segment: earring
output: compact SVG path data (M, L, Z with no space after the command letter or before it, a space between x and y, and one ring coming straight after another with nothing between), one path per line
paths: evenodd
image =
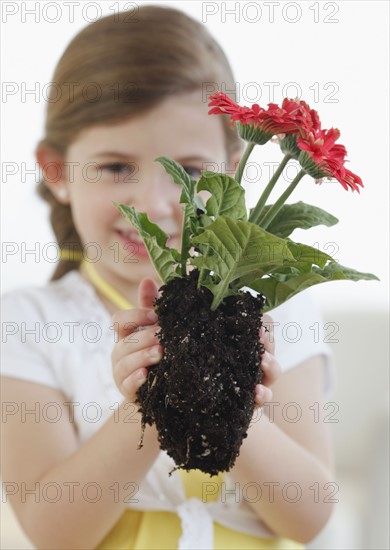
M68 198L69 194L67 189L64 187L63 187L58 190L58 194L59 198L64 199Z

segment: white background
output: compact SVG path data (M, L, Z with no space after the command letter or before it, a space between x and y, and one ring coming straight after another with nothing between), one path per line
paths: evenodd
M345 191L335 180L317 187L309 176L303 179L288 202L303 201L322 207L338 217L341 222L332 228L318 227L307 232L297 231L293 238L331 253L342 265L377 274L381 282L334 282L316 287L311 290L326 308L384 309L388 302L388 149L388 5L387 1L293 2L160 2L159 5L175 6L203 22L224 48L232 64L242 104L257 102L264 106L271 101L280 102L284 94L294 98L301 90L301 97L319 111L324 127L338 127L341 131L340 142L347 146L350 169L362 177L365 187L360 194ZM44 86L51 81L56 63L69 41L79 30L99 16L130 7L132 2L2 2L3 38L2 81L2 248L2 292L21 286L46 283L55 266L43 253L45 244L54 241L48 219L47 207L34 193L39 176L34 155L35 146L42 136L46 103ZM281 160L281 153L275 144L258 147L251 159L263 168L260 185L254 182L256 169L247 172L248 205L252 206L267 181L267 162ZM34 249L39 251L38 258L24 251ZM274 98L270 94L272 81L275 92ZM287 184L281 179L279 190Z

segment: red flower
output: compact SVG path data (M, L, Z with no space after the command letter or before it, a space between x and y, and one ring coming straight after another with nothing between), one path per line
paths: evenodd
M306 134L306 136L298 139L297 143L300 149L308 152L313 161L318 163L327 158L331 151L331 158L343 161L347 153L345 147L341 145L335 145L336 140L340 137L340 132L338 129L332 128L328 130L320 130L316 132L310 132Z
M316 110L310 108L310 106L304 101L302 100L299 102L300 106L300 114L301 118L302 126L299 130L299 134L303 135L308 132L313 131L319 131L321 128L321 124L318 113ZM304 128L304 131L301 129Z
M238 118L241 114L242 107L241 107L227 96L228 95L218 92L210 96L209 108L214 106L214 108L209 110L208 114L227 114L231 115L232 120L238 120Z
M273 134L262 128L261 121L265 110L256 104L250 108L240 106L223 93L219 92L210 96L209 106L214 108L209 110L209 114L229 114L232 126L236 120L238 123L239 136L246 141L262 145L271 139Z
M340 135L340 130L333 128L326 130L318 130L298 139L297 144L301 151L299 160L303 168L311 175L316 178L321 177L336 178L347 191L350 188L359 192L359 186L363 187L363 183L359 176L354 174L344 166L347 153L346 149L343 145L335 143Z
M339 180L340 182L347 191L349 187L360 192L359 188L356 186L361 185L359 186L364 187L363 183L360 177L353 173L349 170L345 168L345 173L344 177L342 181Z
M210 97L209 107L209 114L229 114L232 122L237 121L240 135L245 140L259 144L263 144L270 140L274 135L291 134L291 138L284 138L294 142L289 144L288 152L299 161L305 171L317 180L325 177L337 179L347 191L350 188L359 192L359 186L363 187L362 179L344 167L347 152L345 146L335 143L340 135L339 129L322 130L318 113L302 100L284 98L281 107L274 103L269 103L267 110L254 103L251 108L238 105L225 94L218 92Z
M251 108L244 106L240 106L223 93L219 92L210 97L210 109L209 114L229 114L232 121L237 121L241 124L245 125L249 125L266 133L272 135L293 133L303 135L310 131L320 129L320 123L318 113L310 108L308 104L302 101L285 98L282 103L281 107L274 103L269 103L267 110L254 103Z

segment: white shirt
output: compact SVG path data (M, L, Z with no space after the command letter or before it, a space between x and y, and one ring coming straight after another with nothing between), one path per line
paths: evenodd
M8 292L2 296L3 324L2 330L3 354L1 374L47 385L62 392L71 401L81 444L91 437L114 412L123 399L112 378L111 354L116 338L110 314L99 299L93 287L75 269L61 278L42 287L29 287ZM179 472L174 472L169 478L168 473L174 466L173 460L163 450L136 493L138 502L127 504L131 508L142 510L164 510L178 513L182 521L183 534L179 548L212 548L212 520L217 521L226 527L252 535L270 538L274 536L242 499L228 499L224 502L203 502L197 499L186 499ZM308 292L304 291L270 312L274 324L272 328L276 345L275 353L283 373L318 353L325 357L325 376L324 399L328 398L334 390L335 374L330 347L324 341L324 329L321 314ZM47 416L55 418L55 410L47 409ZM225 474L226 486L233 481Z

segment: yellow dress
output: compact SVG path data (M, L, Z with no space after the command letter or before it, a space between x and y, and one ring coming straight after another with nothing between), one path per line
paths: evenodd
M152 511L142 511L127 509L117 523L100 544L96 550L176 550L182 533L180 520L178 515L172 512ZM305 548L303 544L284 538L268 539L245 534L232 530L214 522L214 550L301 550ZM198 470L188 472L180 470L187 498L195 497L202 500L202 482L218 482L220 488L223 478L222 474L212 478ZM208 496L208 502L218 499L218 493Z

